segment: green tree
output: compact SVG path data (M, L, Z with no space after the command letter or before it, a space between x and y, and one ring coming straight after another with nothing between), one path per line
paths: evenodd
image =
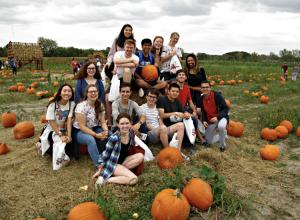
M43 50L45 56L52 56L56 48L57 50L58 46L58 45L56 41L51 39L48 39L43 37L39 37L37 41L38 44L40 44Z

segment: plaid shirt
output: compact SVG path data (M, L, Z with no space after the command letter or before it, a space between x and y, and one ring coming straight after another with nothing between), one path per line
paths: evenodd
M105 150L99 157L98 163L103 166L103 169L101 173L101 176L106 180L112 175L117 165L118 160L120 155L121 147L121 136L119 130L109 137ZM130 130L129 135L130 146L135 146L134 139L134 135L133 131Z

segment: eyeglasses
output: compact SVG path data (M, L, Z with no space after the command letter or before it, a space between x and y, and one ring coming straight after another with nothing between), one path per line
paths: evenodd
M210 89L210 87L201 87L201 89Z
M146 96L153 99L157 99L157 97L155 96L148 95Z
M98 93L98 91L93 91L95 90L91 91L88 91L88 93Z
M87 68L87 70L95 70L97 68Z

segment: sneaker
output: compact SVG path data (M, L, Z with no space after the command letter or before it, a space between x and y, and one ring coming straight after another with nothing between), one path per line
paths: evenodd
M181 152L181 154L184 160L186 161L190 161L190 157L187 156Z
M224 152L225 151L225 147L223 146L222 146L218 149L220 149L220 152Z
M138 94L140 95L138 96L142 98L143 96L144 98L144 92L143 88L140 88Z
M36 143L37 154L40 156L42 156L42 154L41 143L39 142Z
M201 144L206 148L209 148L210 147L210 143L209 145L206 141Z
M98 189L105 183L104 180L105 179L101 176L100 175L97 179L97 181L95 183L95 188Z

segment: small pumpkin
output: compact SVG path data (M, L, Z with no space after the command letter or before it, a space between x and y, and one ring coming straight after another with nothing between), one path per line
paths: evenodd
M291 122L287 120L283 120L279 125L281 125L285 126L288 130L289 134L292 130L293 128L293 126Z
M244 124L243 124L240 122L236 122L232 120L229 120L229 122L227 128L228 135L236 137L241 137L243 135L244 129Z
M192 178L186 185L183 190L183 193L186 197L191 205L201 210L206 210L212 205L213 201L213 196L211 186L205 181L199 178Z
M68 220L105 220L104 214L102 212L99 208L97 204L93 202L84 202L72 208L68 214L67 219Z
M282 125L277 126L275 129L277 132L278 139L279 138L283 139L287 137L289 132L288 133L288 129L284 126Z
M5 143L0 143L0 155L1 155L5 154L9 152L9 149Z
M59 86L59 82L58 81L54 81L53 83L53 87L58 87Z
M280 153L280 148L278 146L274 145L267 145L263 147L260 150L260 157L261 155L262 159L269 160L275 160L279 157Z
M22 86L18 86L18 92L25 92L26 90L24 85L20 85Z
M11 86L7 89L10 91L18 91L18 86L14 85Z
M28 94L35 94L36 91L35 90L33 87L29 86L29 89L28 87L26 91L27 93Z
M170 169L182 163L183 162L183 158L180 151L176 148L172 147L167 147L162 150L161 150L157 156L157 162L158 166L162 169Z
M2 112L1 118L2 126L6 128L13 127L16 125L16 114L12 112L4 112L3 114Z
M15 139L23 139L28 138L34 136L34 134L35 128L33 123L29 121L22 121L24 122L20 122L14 127L13 132Z
M267 128L263 128L261 131L261 138L262 138L269 141L275 141L277 138L277 131L274 129Z
M182 195L178 189L174 190L175 189L164 189L156 195L151 208L151 213L152 217L156 220L184 220L188 219L190 211L190 206L186 198L183 194Z
M269 100L269 97L264 95L263 94L260 98L260 102L263 104L268 104Z
M39 83L35 81L31 83L31 87L36 88L39 86Z

